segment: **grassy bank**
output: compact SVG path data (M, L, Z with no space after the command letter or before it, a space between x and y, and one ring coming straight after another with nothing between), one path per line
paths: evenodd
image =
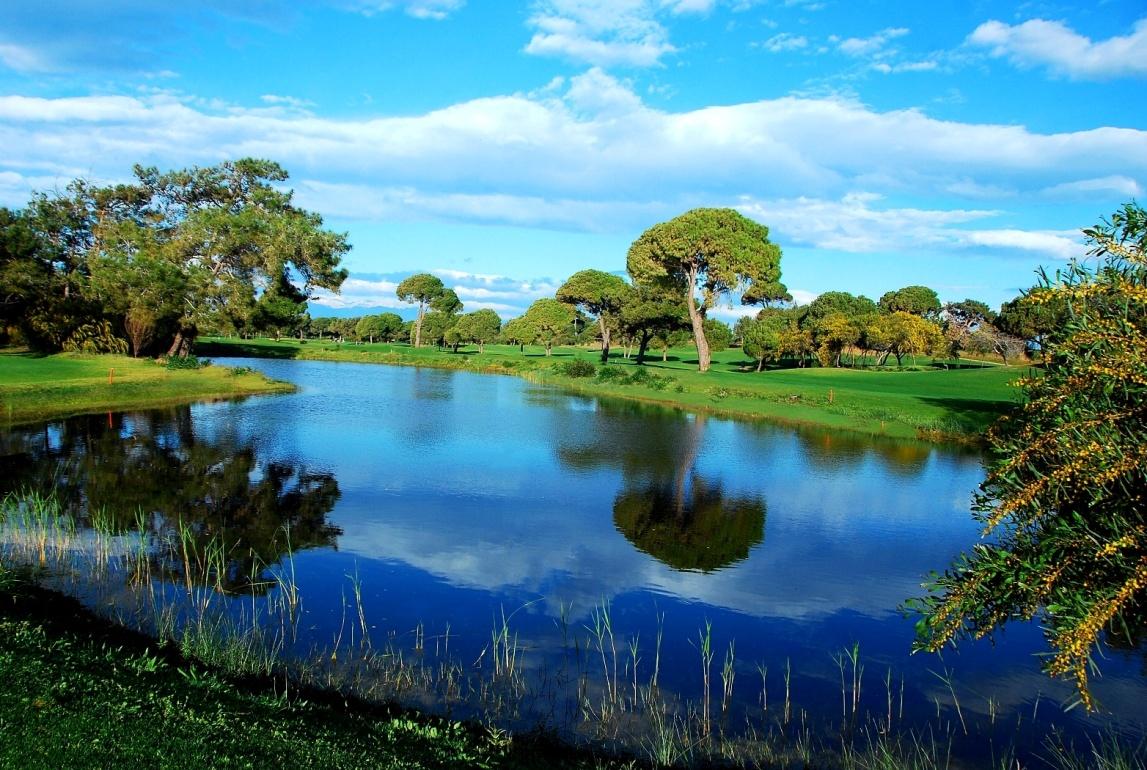
M560 348L548 358L540 348L491 345L481 354L471 347L456 354L430 347L416 349L404 344L366 344L257 340L233 341L214 339L204 341L200 352L213 356L246 356L363 362L420 366L521 375L537 382L558 385L588 394L640 400L726 416L895 437L975 442L993 421L1016 402L1017 394L1011 383L1026 372L1026 368L994 366L961 368L930 365L931 359L921 359L919 370L855 369L776 369L758 373L739 349L715 353L713 369L704 375L696 370L696 360L692 350L671 350L664 362L657 354L642 367L616 353L607 367L601 367L595 350ZM586 376L570 376L568 364L578 359L596 365Z
M138 767L553 768L592 768L622 766L532 738L514 739L496 731L358 702L329 692L292 689L287 697L282 680L251 678L239 682L185 659L174 650L94 616L73 600L20 580L0 566L0 735L0 768Z
M170 369L151 360L109 355L96 356L71 354L40 356L18 352L0 352L0 425L13 425L85 413L154 407L213 398L226 398L259 393L291 392L294 388L290 384L272 381L257 373L237 370L224 366L209 366L197 369Z

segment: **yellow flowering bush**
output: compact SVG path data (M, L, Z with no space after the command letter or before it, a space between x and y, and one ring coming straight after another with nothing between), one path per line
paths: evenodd
M984 539L928 585L929 595L908 603L922 614L917 626L917 648L934 651L961 638L989 636L1010 620L1039 617L1051 651L1044 665L1047 674L1072 678L1084 707L1096 707L1087 683L1096 646L1118 634L1130 639L1147 617L1147 211L1131 202L1095 227L1084 230L1097 264L1074 262L1052 279L1045 274L1023 301L1035 304L1062 302L1068 307L1063 326L1051 337L1045 373L1020 381L1025 397L1021 410L1002 419L991 431L992 457L989 472L975 499L975 515L984 525Z

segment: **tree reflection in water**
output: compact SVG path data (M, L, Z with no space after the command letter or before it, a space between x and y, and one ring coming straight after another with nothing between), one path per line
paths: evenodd
M4 435L0 449L0 495L19 490L55 495L63 508L81 524L91 524L93 512L99 511L100 528L118 535L143 526L157 546L178 541L181 528L201 554L210 542L221 548L225 558L222 572L209 577L226 592L261 591L267 586L266 569L294 550L333 545L341 531L325 519L340 496L338 483L331 473L311 472L289 461L260 459L255 445L234 435L206 438L194 432L192 408L185 406L168 410L103 417L84 416ZM155 567L163 574L176 569L162 547L155 548Z
M722 569L747 558L751 549L764 541L765 499L755 495L728 496L720 482L703 476L694 469L702 447L707 423L705 415L688 415L626 402L599 402L588 425L566 437L558 453L564 465L572 469L587 470L598 467L622 467L626 484L613 501L613 519L617 530L639 550L650 555L673 569L709 572Z

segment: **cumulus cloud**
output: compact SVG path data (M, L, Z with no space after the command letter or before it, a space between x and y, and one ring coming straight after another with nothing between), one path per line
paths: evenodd
M1043 191L1048 196L1055 197L1085 199L1096 194L1114 194L1127 198L1137 197L1142 195L1144 187L1137 181L1124 175L1115 174L1099 178L1092 178L1060 183L1050 187Z
M802 200L805 240L859 252L883 241L883 221L919 224L918 217L963 222L986 214L957 201L1045 194L1066 195L1106 186L1113 197L1141 188L1147 178L1147 131L1121 127L1043 134L1021 126L936 120L920 110L879 111L850 99L789 97L672 112L647 106L628 83L596 68L536 92L474 99L422 114L360 118L325 118L282 104L287 97L275 96L254 107L208 102L176 93L50 98L0 96L0 141L8 150L0 169L28 177L29 190L62 186L79 173L97 179L123 179L140 160L170 167L209 164L246 155L275 158L292 171L299 202L326 215L351 219L456 221L631 234L692 206L766 202L782 215ZM844 196L857 190L900 197L946 191L957 203L935 211L915 213ZM796 225L767 214L762 221L798 233ZM20 180L11 178L4 194L17 195ZM968 244L948 237L948 245Z
M536 31L524 50L529 54L559 57L600 66L622 66L646 67L658 64L663 56L675 52L676 48L669 43L667 29L656 20L657 5L648 0L543 0L537 4L529 23ZM684 10L689 10L689 3L684 3Z
M1063 22L1035 19L1014 25L994 20L981 24L966 40L969 45L986 49L992 57L1004 57L1020 67L1045 67L1054 73L1077 79L1101 79L1117 77L1147 77L1147 18L1136 21L1130 34L1096 42L1074 31Z
M1004 227L989 227L990 220L1000 217L1002 212L982 209L937 210L900 207L878 207L881 196L869 193L852 193L838 200L804 198L763 201L745 200L737 207L746 215L768 224L784 242L849 253L909 251L923 249L964 251L972 249L1034 254L1055 259L1066 259L1082 256L1084 250L1079 233L1071 231L1026 230Z
M519 315L535 300L542 297L553 297L560 283L548 278L521 278L492 274L477 274L451 269L435 268L428 271L440 277L448 288L452 288L464 304L464 313L486 308L495 310L504 320ZM325 290L315 290L312 305L332 310L346 310L357 314L375 313L383 311L410 311L413 306L398 299L396 292L398 284L410 274L360 274L350 276L343 284L339 295Z

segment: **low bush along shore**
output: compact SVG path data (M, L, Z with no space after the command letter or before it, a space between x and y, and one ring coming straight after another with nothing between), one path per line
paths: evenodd
M758 373L738 348L716 354L711 372L698 373L692 349L670 350L666 361L655 351L640 368L615 349L608 365L601 365L599 351L581 348L557 348L547 357L541 347L488 345L482 353L472 346L456 352L429 347L415 348L405 344L362 344L288 340L226 340L217 338L204 340L199 349L203 355L287 358L409 365L511 374L516 374L536 382L559 385L583 393L648 401L685 409L737 417L903 438L976 443L995 418L1016 404L1018 391L1010 384L1028 371L1028 367L981 366L919 358L919 366L898 370L883 368L778 368Z
M295 387L287 383L273 381L256 372L224 366L206 365L190 368L195 363L170 365L150 359L134 359L126 356L65 354L38 356L18 351L0 351L0 426L34 422L76 414L153 407L213 398L226 398L252 394L291 392Z

